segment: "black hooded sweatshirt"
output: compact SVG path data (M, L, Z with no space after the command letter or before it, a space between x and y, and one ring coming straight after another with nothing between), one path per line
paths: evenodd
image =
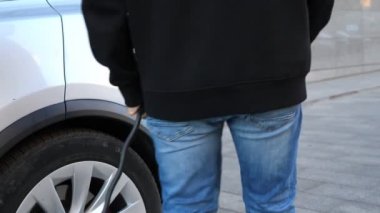
M306 99L305 77L310 72L311 56L311 43L330 19L334 0L209 0L83 0L82 8L93 53L98 62L108 67L110 71L110 83L120 89L127 106L132 107L140 105L149 116L174 121L181 121L244 113L256 113L281 108L300 103Z

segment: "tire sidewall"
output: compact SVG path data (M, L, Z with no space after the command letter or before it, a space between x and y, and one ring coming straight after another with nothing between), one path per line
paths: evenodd
M32 143L35 145L24 153L22 159L17 159L13 164L12 168L0 175L1 182L0 193L0 205L1 203L0 212L15 212L23 200L32 189L44 178L54 171L69 164L84 161L99 161L117 167L122 143L117 139L107 135L90 131L72 131L65 134L58 134L49 138L45 138L39 143ZM138 189L143 199L146 210L146 212L159 212L160 204L158 190L153 177L148 168L143 161L133 150L129 149L126 158L124 173L131 179Z

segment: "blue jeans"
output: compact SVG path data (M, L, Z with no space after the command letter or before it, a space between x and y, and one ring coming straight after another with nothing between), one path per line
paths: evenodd
M302 116L301 104L260 113L239 114L208 118L204 119L176 122L154 118L148 115L143 122L149 130L155 146L155 156L158 164L160 181L162 189L163 213L193 213L216 212L218 208L220 185L222 156L221 155L221 138L225 120L231 133L239 161L244 203L247 213L270 212L295 212L294 204L296 192L296 162L298 142L301 128Z

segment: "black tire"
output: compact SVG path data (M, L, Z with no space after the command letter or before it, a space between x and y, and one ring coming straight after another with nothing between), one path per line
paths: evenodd
M121 141L111 136L91 130L83 129L72 129L67 130L43 134L36 137L14 150L3 159L0 163L0 213L11 213L15 212L30 190L41 180L55 170L69 164L82 161L98 161L112 165L117 168L122 144ZM161 212L161 203L159 193L154 179L148 167L144 162L133 150L129 149L126 158L125 174L131 179L138 189L143 199L147 213L154 213Z

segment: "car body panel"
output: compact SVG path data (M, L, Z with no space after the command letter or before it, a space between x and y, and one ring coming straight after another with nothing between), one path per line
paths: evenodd
M47 106L62 102L64 101L64 89L65 85L63 59L62 30L60 16L49 5L45 0L19 0L15 1L0 1L0 89L1 93L0 100L0 132L14 122L31 113Z
M61 16L63 21L64 37L64 43L66 86L66 101L82 99L97 99L109 101L125 105L123 98L117 87L113 86L109 83L109 70L97 62L93 56L91 50L87 32L83 16L81 10L81 0L48 0L49 3L58 11Z

